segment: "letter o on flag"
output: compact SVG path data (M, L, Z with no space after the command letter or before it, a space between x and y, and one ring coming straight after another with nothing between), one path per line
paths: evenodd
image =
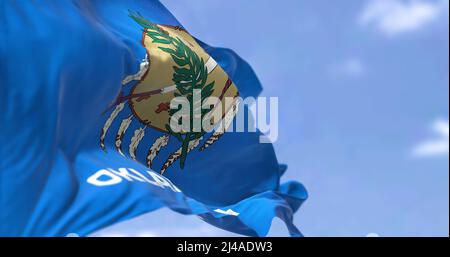
M87 179L87 182L93 185L98 186L109 186L117 184L121 182L123 180L120 177L107 170L103 169L98 171Z

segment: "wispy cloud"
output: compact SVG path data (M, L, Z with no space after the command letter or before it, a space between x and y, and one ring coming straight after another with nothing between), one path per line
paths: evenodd
M343 60L336 63L331 66L331 74L334 76L357 77L361 77L359 76L365 75L364 74L366 70L365 66L362 60L361 59L352 57L353 58L348 58Z
M425 141L416 146L413 150L413 155L417 157L421 157L444 156L449 156L449 120L436 120L432 125L432 129L436 135L435 138Z
M374 26L385 35L392 36L405 32L409 32L421 29L426 26L434 22L445 13L448 13L448 0L370 0L364 8L359 18L360 23L364 25L370 25Z

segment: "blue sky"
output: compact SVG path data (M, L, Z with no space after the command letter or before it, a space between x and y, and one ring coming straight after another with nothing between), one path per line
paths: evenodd
M307 187L310 197L295 217L296 224L306 236L365 236L370 233L386 236L449 236L449 156L448 152L449 118L449 33L448 0L420 0L412 1L390 0L341 1L309 0L261 0L255 1L233 0L224 1L212 0L163 0L166 6L193 35L212 45L232 48L252 65L264 86L263 96L279 96L279 137L275 145L279 161L290 166L284 178L299 180ZM233 236L233 234L214 228L193 216L183 216L168 210L160 210L106 229L94 235ZM288 235L281 222L275 221L270 236Z

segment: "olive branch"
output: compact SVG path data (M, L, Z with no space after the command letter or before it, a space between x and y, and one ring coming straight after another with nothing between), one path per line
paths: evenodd
M170 55L177 66L173 66L174 73L172 79L178 91L174 93L175 97L184 97L190 102L190 128L188 132L174 132L168 123L165 128L176 138L182 143L182 148L180 159L180 168L184 168L190 142L201 138L206 133L202 127L200 132L193 132L193 124L194 112L198 112L200 107L201 119L211 110L203 109L199 106L194 106L193 96L195 90L201 90L201 102L212 94L214 86L214 81L207 85L208 72L203 59L188 46L178 37L171 37L168 33L158 26L150 22L144 18L138 13L130 13L131 18L144 28L144 32L151 38L153 43L157 43L163 45L172 46L172 48L160 46L158 48ZM170 117L179 110L174 109L170 109L169 112Z

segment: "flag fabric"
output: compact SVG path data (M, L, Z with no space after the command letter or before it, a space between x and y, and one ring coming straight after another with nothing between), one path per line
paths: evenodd
M278 163L272 145L258 143L261 133L179 132L173 131L167 123L174 114L169 107L169 102L177 95L191 96L192 89L202 88L202 96L231 97L257 96L262 88L251 67L231 50L209 46L189 34L159 1L86 1L82 0L62 1L0 1L0 236L63 236L74 233L84 236L112 224L165 207L183 214L197 215L206 222L223 229L248 236L267 236L273 217L283 219L292 237L302 235L293 223L293 216L307 197L306 189L296 181L280 184L280 179L287 167ZM223 108L221 124L211 120L214 125L227 127L238 111L245 111L246 107L233 102L228 108Z

